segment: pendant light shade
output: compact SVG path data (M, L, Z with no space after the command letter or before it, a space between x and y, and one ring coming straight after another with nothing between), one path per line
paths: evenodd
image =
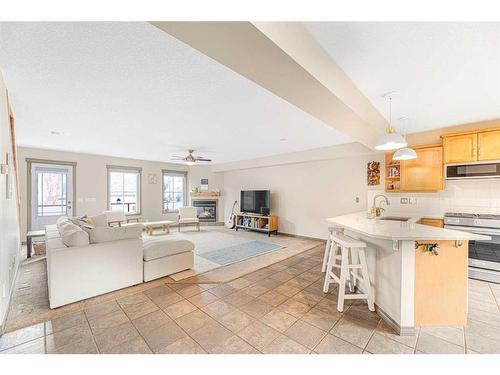
M410 148L405 147L396 151L393 155L393 160L407 160L416 159L417 157L416 151Z
M399 134L393 131L387 133L383 135L379 138L376 147L375 145L376 150L380 150L387 151L395 150L407 146L407 143L403 137Z
M383 97L388 99L389 105L389 125L386 133L379 138L375 148L377 150L389 151L399 149L407 146L407 143L403 136L396 132L392 124L392 95L396 92L388 92L383 95Z

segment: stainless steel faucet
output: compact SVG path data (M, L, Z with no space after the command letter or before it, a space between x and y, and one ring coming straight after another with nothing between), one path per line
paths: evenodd
M384 210L381 206L377 206L376 202L377 200L377 198L382 197L384 200L380 203L385 202L386 205L390 205L390 203L387 197L388 196L386 196L382 194L378 194L374 196L373 201L373 205L371 209L375 214L377 217L381 215L382 211L384 211Z

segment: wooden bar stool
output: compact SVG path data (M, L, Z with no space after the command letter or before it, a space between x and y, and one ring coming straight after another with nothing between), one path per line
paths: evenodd
M334 233L331 237L331 244L328 258L323 291L327 294L330 283L338 283L339 287L337 308L339 312L343 311L345 299L362 299L367 300L369 310L375 311L374 304L374 299L369 277L368 269L365 252L366 243L343 234L339 233ZM355 293L355 288L358 281L362 284L363 294L359 293ZM334 268L340 268L340 278L333 271ZM350 294L345 294L346 283L349 283ZM340 264L336 263L340 260ZM357 272L361 271L361 275Z
M328 256L331 250L332 242L332 236L337 233L342 234L343 232L343 228L339 227L330 227L328 228L329 232L325 248L322 266L322 270L323 274L326 271L328 259Z

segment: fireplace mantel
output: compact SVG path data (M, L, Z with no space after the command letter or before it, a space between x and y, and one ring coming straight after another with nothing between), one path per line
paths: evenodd
M189 196L193 199L218 199L220 196L220 192L191 192Z

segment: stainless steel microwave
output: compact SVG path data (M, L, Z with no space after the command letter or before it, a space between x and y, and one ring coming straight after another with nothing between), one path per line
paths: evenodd
M487 179L500 178L500 161L496 161L494 162L483 162L464 164L453 164L445 166L445 179Z

